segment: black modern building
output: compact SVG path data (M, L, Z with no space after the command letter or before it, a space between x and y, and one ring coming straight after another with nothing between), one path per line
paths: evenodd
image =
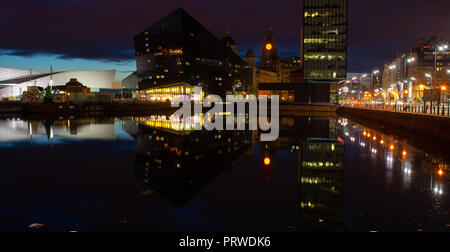
M236 43L228 36L221 40L209 31L185 11L179 8L142 32L135 37L135 46L137 66L137 73L139 80L139 90L152 99L167 100L179 95L185 95L187 99L193 99L191 95L194 86L201 86L205 92L223 96L228 92L248 86L247 80L249 79L247 75L251 73L245 61L232 50ZM233 45L225 42L233 41Z
M303 57L304 78L307 82L318 85L318 87L324 95L320 99L321 101L335 103L337 96L337 83L342 80L346 80L347 68L347 43L348 33L347 29L348 23L348 17L347 12L348 0L304 0L304 21L302 47Z

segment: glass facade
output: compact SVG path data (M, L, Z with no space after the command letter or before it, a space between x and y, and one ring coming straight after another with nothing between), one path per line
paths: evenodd
M322 80L345 80L347 71L347 0L304 0L304 18L303 43L305 79Z
M182 9L177 9L135 37L135 44L137 67L137 74L139 78L139 90L146 90L153 89L174 84L186 83L193 86L201 86L205 92L222 96L236 88L247 87L247 74L251 74L246 67L247 63L192 17Z

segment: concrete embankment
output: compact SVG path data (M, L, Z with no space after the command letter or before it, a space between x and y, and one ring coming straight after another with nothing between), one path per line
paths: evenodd
M32 104L10 103L2 103L0 106L0 114L4 115L14 113L27 115L40 116L45 115L50 116L95 115L124 116L134 116L158 113L168 115L175 112L178 108L172 108L170 103L115 103L93 104L73 104L69 103L59 104L52 104L40 103ZM280 104L280 116L285 117L332 117L337 116L337 106L323 105L297 104ZM203 112L207 112L211 108L203 108ZM270 114L271 108L269 107L269 113ZM192 104L192 109L195 107ZM249 109L247 104L247 110ZM227 109L224 107L224 111Z
M319 105L299 104L281 104L280 107L280 116L286 116L299 117L303 116L314 117L332 117L337 115L338 106L328 105Z
M175 109L171 108L170 104L162 103L157 104L135 103L116 103L94 104L73 104L69 103L59 104L48 104L42 103L32 104L10 103L0 103L0 113L4 114L9 113L36 114L45 114L66 115L89 114L109 114L113 113L126 114L141 113L156 111L175 111Z
M450 140L450 118L446 117L400 112L396 112L381 110L358 108L342 107L337 110L339 114L350 119L359 118L393 126L412 131L418 133L433 136L441 139Z
M22 110L22 104L18 103L0 103L0 113L20 113Z

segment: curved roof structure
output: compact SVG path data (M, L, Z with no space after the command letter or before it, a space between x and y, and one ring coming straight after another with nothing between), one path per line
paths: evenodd
M23 91L26 91L28 86L37 86L45 88L50 84L51 80L53 81L53 86L64 86L72 79L76 79L85 86L92 89L111 89L116 75L116 70L105 70L83 71L64 72L46 73L32 72L30 77L30 71L1 68L0 66L0 98L13 97L22 95Z

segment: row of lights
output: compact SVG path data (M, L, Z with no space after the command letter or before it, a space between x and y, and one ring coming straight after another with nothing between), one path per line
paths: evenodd
M377 142L378 138L374 133L373 135L369 132L366 130L363 131L363 136L370 139ZM352 136L347 132L345 132L345 135L350 138L351 141L354 142L356 141L356 138ZM445 174L444 170L441 168L440 168L437 173L440 177L444 176ZM396 149L395 145L390 143L389 148L392 152L393 151ZM408 153L406 150L403 150L402 153L402 157L405 158L407 157ZM382 138L379 142L381 146L385 146L385 142ZM379 152L374 148L372 148L371 151L372 153L376 154ZM366 147L366 143L362 142L359 144L364 148ZM391 157L387 157L387 160L391 162L393 161L393 158Z

